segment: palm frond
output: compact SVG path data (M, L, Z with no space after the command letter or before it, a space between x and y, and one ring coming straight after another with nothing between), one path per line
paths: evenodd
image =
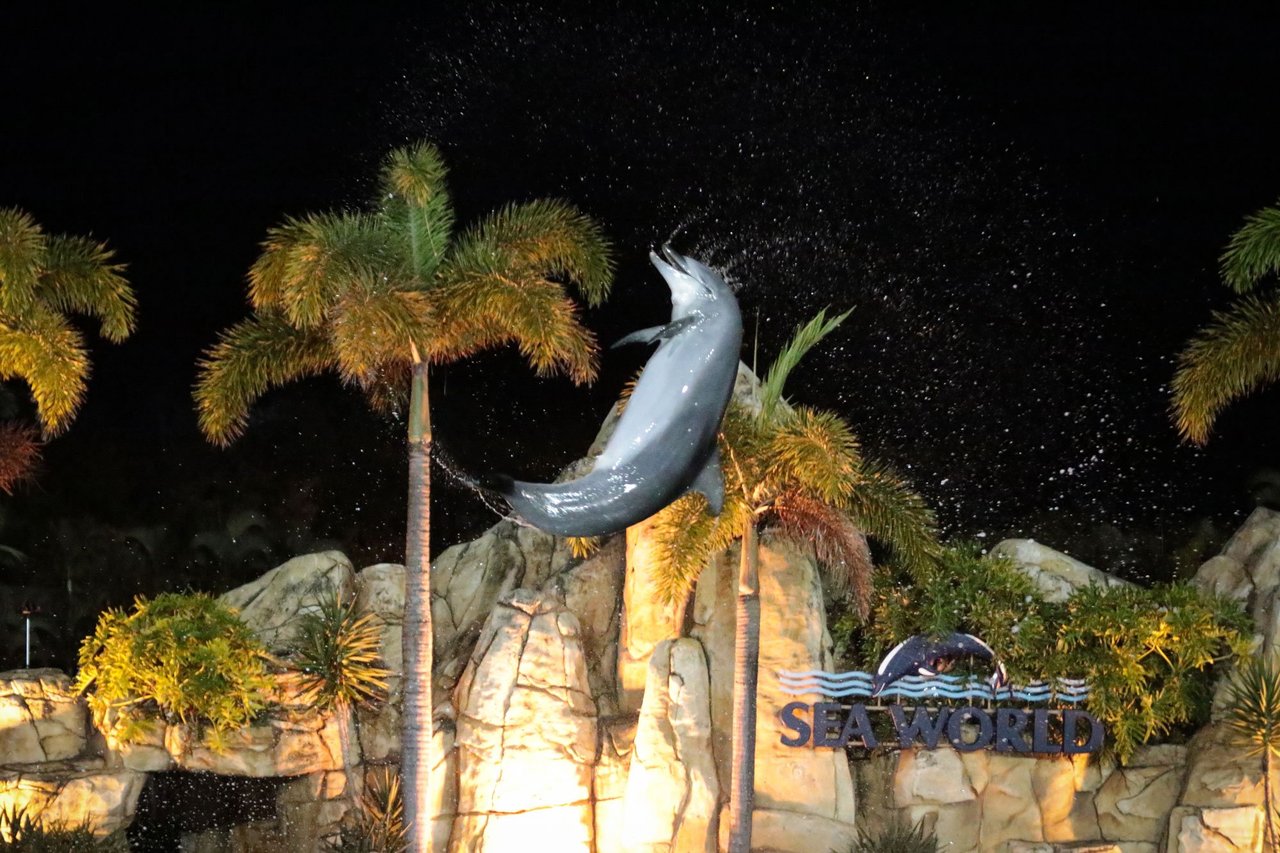
M1214 314L1213 322L1196 336L1179 356L1179 366L1173 381L1173 417L1179 432L1185 439L1202 444L1207 440L1215 418L1229 403L1280 377L1280 300L1273 296L1266 299L1251 295L1245 297L1229 309Z
M269 231L260 256L249 270L250 300L256 310L278 309L288 321L298 329L309 329L321 326L333 302L350 287L367 286L367 270L379 270L389 288L400 275L403 258L399 257L390 235L373 217L352 213L325 213L291 219Z
M0 209L0 310L18 315L34 300L40 270L44 262L47 240L39 224L26 212L16 208L6 207Z
M30 425L9 421L0 424L0 491L11 495L15 486L31 478L39 461L42 447L37 430Z
M361 289L350 289L336 304L327 327L338 372L344 380L368 388L373 386L378 376L391 364L407 364L410 360L410 341L424 341L429 336L425 327L426 301L418 292L371 292Z
M843 322L851 314L852 309L828 320L824 309L818 312L808 323L798 329L792 339L773 362L760 388L761 419L768 420L773 416L775 408L783 398L784 387L790 374L809 350Z
M255 400L268 390L292 380L319 373L336 366L327 342L318 332L296 329L279 314L258 314L229 328L199 362L199 374L194 395L202 431L211 441L225 446L240 435L247 425L249 409Z
M1220 259L1221 271L1224 282L1237 293L1250 292L1265 275L1280 273L1280 206L1262 208L1247 218L1245 224L1233 234Z
M783 534L796 541L810 544L834 594L850 597L860 618L865 620L870 612L873 566L871 553L866 537L849 516L830 503L797 490L783 495L773 503L769 516Z
M578 385L593 380L598 370L598 345L594 334L581 323L577 306L565 296L559 283L539 279L522 281L510 278L497 271L484 275L473 275L448 283L433 294L441 327L436 339L430 342L432 357L437 360L452 360L475 350L514 343L540 377L562 372Z
M897 562L912 573L926 569L934 564L942 552L934 516L921 497L915 492L887 466L882 463L864 458L859 471L859 481L843 504L843 509L858 529L890 546Z
M566 279L574 284L590 306L598 305L608 296L615 267L610 246L599 225L572 205L560 200L545 199L519 204L510 204L489 215L462 235L449 259L450 265L465 275L468 271L497 272L515 279L545 278Z
M0 314L0 379L20 378L26 382L36 403L37 415L46 437L58 434L68 426L84 397L90 368L88 355L82 335L60 314L38 302L32 302L19 318Z
M657 552L655 583L659 597L668 604L674 604L685 597L710 559L716 554L727 549L741 536L748 519L753 519L752 509L739 493L727 489L725 502L719 516L709 515L705 498L695 493L686 494L654 516L652 533Z
M48 239L45 264L41 276L40 295L61 312L92 316L100 320L102 336L115 343L124 340L134 330L136 303L134 292L123 276L124 265L114 262L114 253L103 243L80 237L53 236Z
M1249 755L1261 755L1268 752L1275 757L1280 757L1280 666L1274 656L1255 657L1239 660L1229 683L1225 712L1225 722L1234 739L1246 748Z
M859 482L858 472L862 463L858 440L845 420L834 413L802 407L776 417L766 427L768 445L766 477L779 483L795 483L797 487L835 505L841 505Z
M385 219L408 246L418 286L425 286L435 274L446 254L455 222L455 214L447 188L447 168L439 150L433 145L424 142L392 150L385 162L380 176L383 194L382 212Z

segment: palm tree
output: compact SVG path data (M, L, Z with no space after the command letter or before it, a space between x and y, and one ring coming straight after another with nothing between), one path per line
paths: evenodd
M481 350L514 343L539 375L563 373L579 384L593 379L597 370L597 345L564 288L571 281L589 305L599 304L608 294L613 268L609 246L594 221L564 202L547 200L507 205L457 234L442 155L426 143L393 150L381 169L379 201L373 211L312 214L273 228L248 276L253 316L229 328L202 361L195 395L202 428L211 441L225 445L244 431L252 402L271 388L299 378L330 372L366 393L378 407L394 406L409 386L409 484L405 606L402 770L406 815L414 852L430 849L428 791L432 729L429 522L431 432L427 367L458 360Z
M858 613L865 618L869 610L872 566L867 535L883 540L909 569L924 566L940 554L932 515L921 499L885 466L864 456L850 426L835 413L788 405L782 397L786 380L805 353L843 321L847 314L828 319L824 311L799 330L768 371L757 397L748 404L734 402L726 416L721 437L721 457L725 460L726 496L722 513L716 518L705 515L705 499L694 494L682 498L656 516L654 530L658 545L659 589L672 603L684 599L709 557L741 538L736 608L729 849L733 853L746 853L750 848L754 787L756 692L759 651L760 611L758 575L758 537L761 524L774 526L787 536L811 544L835 591L848 592Z
M1266 278L1280 273L1280 205L1256 211L1231 238L1220 260L1223 282L1242 298L1225 311L1215 312L1212 323L1200 331L1182 352L1173 384L1172 417L1182 438L1204 445L1218 414L1231 402L1280 377L1280 290L1264 295L1255 291Z
M69 426L83 401L91 366L85 338L66 315L79 314L100 320L100 334L112 343L124 340L134 330L136 299L123 274L124 266L114 262L114 253L104 244L85 237L47 234L25 210L0 207L0 380L19 379L25 381L35 402L37 419L46 438L59 434Z

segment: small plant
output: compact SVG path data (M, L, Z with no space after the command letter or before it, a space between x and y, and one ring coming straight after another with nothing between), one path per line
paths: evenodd
M121 830L106 836L96 836L85 822L76 827L69 827L62 823L46 823L31 816L23 806L8 806L0 810L0 849L30 853L128 853L130 848L125 835Z
M1065 603L1043 602L1031 580L1009 560L985 555L974 544L948 548L937 564L909 573L890 569L877 576L871 623L862 626L852 612L837 620L833 634L845 652L873 669L886 651L912 635L962 631L982 637L997 653L1015 683L1064 677L1087 679L1091 692L1087 706L1107 727L1108 747L1123 761L1141 744L1208 717L1212 664L1245 652L1251 635L1248 619L1236 603L1205 597L1186 584L1079 588Z
M372 614L358 615L353 601L344 601L337 595L318 601L319 609L301 616L294 664L303 672L301 698L323 709L344 709L377 701L384 697L390 671L380 665L381 636L379 623Z
M936 836L924 829L923 820L913 825L908 825L896 816L889 824L873 837L865 827L859 828L857 839L848 853L938 853L938 842Z
M1274 657L1251 657L1240 661L1230 683L1225 712L1226 723L1238 743L1247 749L1249 756L1260 756L1264 791L1266 849L1277 850L1277 842L1275 793L1271 786L1272 760L1280 755L1280 667Z
M328 844L329 853L401 853L407 849L408 839L398 775L384 768L380 772L367 777L365 786L341 831L338 839Z
M77 689L85 694L96 722L120 743L139 740L157 715L170 722L208 726L208 741L217 749L228 732L250 723L265 706L265 692L271 684L266 669L266 650L235 612L207 594L164 593L151 600L136 598L131 614L115 608L102 613L94 632L81 643Z

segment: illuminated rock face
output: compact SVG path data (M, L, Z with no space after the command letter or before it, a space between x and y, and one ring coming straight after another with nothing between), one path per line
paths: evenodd
M110 769L100 757L49 763L25 767L0 767L0 805L7 809L21 808L29 815L47 824L60 822L70 826L86 823L96 834L105 835L128 826L132 820L146 775L123 769Z
M74 758L84 751L88 729L86 709L76 696L69 677L60 671L51 668L0 673L0 755L6 764L29 764Z
M220 601L236 609L240 616L271 651L287 652L296 638L298 618L303 613L317 611L319 601L332 596L336 590L346 597L353 592L354 574L350 561L338 550L298 556L275 568L253 581L220 596Z
M650 657L648 676L638 723L622 809L621 849L634 853L714 853L719 805L720 787L711 746L710 686L705 653L699 640L684 639L660 641Z
M555 595L518 590L500 601L490 614L457 689L458 804L449 849L455 853L496 853L526 849L531 839L553 839L557 851L592 853L594 846L594 807L591 800L593 770L597 753L597 716L589 685L578 620Z

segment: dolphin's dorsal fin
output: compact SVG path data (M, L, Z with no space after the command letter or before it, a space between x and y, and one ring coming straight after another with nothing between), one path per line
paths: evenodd
M696 321L694 317L684 317L663 325L646 328L628 334L611 345L611 349L635 343L649 344L670 339Z
M700 493L705 497L708 503L709 512L713 515L719 515L723 507L725 492L724 479L720 463L720 453L717 445L708 458L707 462L689 487L688 491Z

